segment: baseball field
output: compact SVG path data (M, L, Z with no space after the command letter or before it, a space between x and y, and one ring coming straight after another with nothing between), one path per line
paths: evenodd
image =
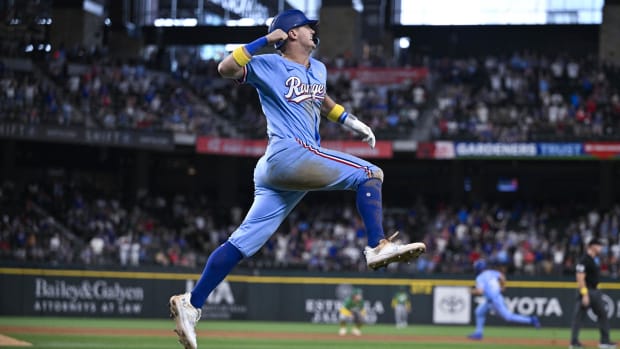
M388 348L392 349L409 348L431 348L435 349L470 348L534 349L568 347L569 330L565 328L545 328L537 330L526 327L491 327L486 329L484 341L474 341L467 340L466 335L473 330L471 326L411 326L402 330L389 325L366 326L361 337L349 335L343 337L337 336L337 325L297 323L231 321L201 321L198 327L198 348L237 349L332 348L343 349ZM64 348L103 349L156 348L180 348L172 331L173 322L169 320L62 318L0 317L0 348L22 348L27 347L41 349ZM597 330L584 329L581 338L586 346L596 348ZM618 339L620 331L614 330L611 339Z

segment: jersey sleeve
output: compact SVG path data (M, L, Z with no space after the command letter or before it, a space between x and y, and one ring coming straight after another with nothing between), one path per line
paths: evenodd
M255 55L250 61L244 68L244 74L243 78L238 82L242 83L246 83L258 88L264 81L268 80L270 75L269 68L273 59L272 55Z
M586 264L585 257L584 259L583 257L579 259L578 263L575 268L576 272L579 273L584 273L586 270Z
M346 298L343 304L343 307L350 310L351 308L352 310L352 303L353 303L351 298L349 297L347 298Z

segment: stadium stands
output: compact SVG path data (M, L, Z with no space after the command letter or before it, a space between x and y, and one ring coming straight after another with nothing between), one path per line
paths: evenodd
M202 265L207 254L226 239L243 217L241 206L223 208L203 197L191 198L180 195L170 197L143 194L136 200L123 199L121 194L99 190L85 178L70 180L56 180L43 184L30 184L21 188L6 182L0 196L1 219L0 256L4 261L23 261L62 264L78 263L88 265L113 266L161 265L193 268ZM412 207L386 207L384 223L387 231L400 231L402 240L426 242L429 252L413 264L391 266L390 271L424 273L471 273L473 262L481 257L507 265L512 274L539 275L573 274L575 258L581 254L584 242L597 235L609 242L601 260L602 270L607 275L617 279L620 265L620 205L604 211L585 207L524 204L505 205L485 203L457 207L442 203L428 203L418 200ZM336 206L303 204L293 211L273 237L256 255L244 262L248 268L286 268L331 271L365 271L366 267L362 251L366 243L365 231L354 207L346 204Z
M437 106L433 111L434 119L433 138L438 139L489 141L551 141L602 140L618 139L620 108L620 71L617 66L599 63L592 57L547 56L530 53L516 53L502 57L488 56L469 59L441 60L433 69L443 83L442 90L438 91Z
M493 141L560 141L617 139L620 110L620 68L610 64L598 64L593 57L576 58L559 55L555 57L527 52L508 54L504 56L484 56L467 59L429 59L430 77L426 83L404 82L397 85L364 85L355 80L336 75L330 79L329 93L371 126L379 139L420 139L416 134L429 135L434 139ZM184 61L174 73L152 70L153 62L131 61L113 61L98 51L86 54L83 49L76 48L72 50L59 50L50 55L43 74L35 65L23 72L4 65L1 72L5 91L0 118L23 122L51 122L109 129L130 129L165 130L202 135L238 138L263 139L266 125L252 86L238 86L217 76L215 61ZM321 131L324 139L353 139L353 135L328 122L323 122ZM335 59L330 65L334 68L347 66ZM427 117L433 120L429 128L421 120Z

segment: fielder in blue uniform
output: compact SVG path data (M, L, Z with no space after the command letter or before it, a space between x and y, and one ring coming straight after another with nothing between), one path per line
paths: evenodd
M487 313L492 310L499 315L506 321L532 325L540 329L540 322L536 316L530 317L512 313L506 307L502 293L505 288L506 279L504 274L498 270L490 269L486 269L487 265L484 260L480 260L475 263L474 268L479 273L475 280L476 285L472 292L475 295L484 296L484 302L478 305L475 311L476 319L476 331L467 337L474 340L481 340L483 337L484 326Z
M369 127L330 98L326 86L327 71L323 63L311 57L312 51L317 47L316 20L308 19L300 10L288 10L277 15L271 24L267 35L236 49L217 65L221 76L252 85L256 88L267 123L268 146L264 155L259 159L254 172L255 195L253 203L243 222L231 235L227 242L220 246L210 255L203 273L192 291L170 297L170 309L174 319L179 340L186 349L197 349L195 326L200 316L200 310L211 292L241 260L256 253L271 236L286 217L309 191L326 190L356 190L356 205L367 230L368 244L364 252L368 266L374 270L396 261L408 261L417 257L426 250L423 243L401 244L392 240L396 234L386 239L383 232L381 192L384 172L376 165L351 155L321 147L319 129L321 117L341 124L357 133L371 147L375 147L375 136ZM273 45L280 53L254 55L266 45Z

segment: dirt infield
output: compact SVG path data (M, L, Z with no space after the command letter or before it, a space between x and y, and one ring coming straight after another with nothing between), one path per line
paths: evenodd
M21 334L47 334L70 335L115 336L138 336L161 337L174 337L175 335L172 330L152 329L130 329L82 328L42 327L8 326L0 326L0 333ZM237 331L223 331L203 330L198 332L199 338L234 338L259 339L306 340L327 340L358 341L360 337L348 336L340 336L336 334L264 331L265 332ZM446 343L462 343L466 338L443 336L406 335L392 335L364 334L362 337L364 342L401 342ZM515 338L503 337L501 338L485 338L482 342L486 344L507 344L529 346L552 346L565 347L569 344L567 340L563 340L532 338ZM596 342L588 343L586 340L585 345L597 346Z
M12 347L19 346L32 346L32 344L24 341L19 340L0 334L0 347L5 346L14 346Z

